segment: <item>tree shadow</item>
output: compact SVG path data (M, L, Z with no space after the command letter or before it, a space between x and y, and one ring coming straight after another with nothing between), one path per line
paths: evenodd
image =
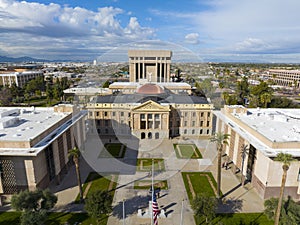
M220 213L231 213L240 212L242 209L243 204L243 200L239 199L237 199L229 198L220 203L217 208L217 212Z
M126 199L125 203L124 201L125 211L125 217L132 215L135 213L137 213L138 209L143 208L148 208L149 204L150 197L148 196L136 196L130 199ZM120 219L123 218L123 202L119 202L113 209L113 211L112 215Z

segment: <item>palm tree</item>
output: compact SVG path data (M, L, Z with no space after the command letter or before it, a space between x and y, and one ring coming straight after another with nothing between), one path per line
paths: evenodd
M267 93L263 93L260 97L260 101L261 99L262 104L264 104L264 108L267 108L268 103L270 103L272 99L272 95L271 94L266 92Z
M212 138L210 138L210 142L216 142L217 146L218 155L217 162L217 198L220 198L221 196L221 160L223 147L224 145L228 145L228 140L230 136L229 134L225 134L221 132L216 132Z
M275 161L278 161L282 163L283 164L282 166L283 172L282 179L281 183L280 192L278 203L275 215L275 221L274 225L278 225L279 223L279 221L281 209L283 198L285 186L287 176L287 172L289 168L291 161L293 161L293 156L290 154L284 153L280 152L282 153L278 153L276 159L275 157Z
M77 147L73 147L75 148L70 149L68 153L68 155L70 158L71 156L75 165L77 177L77 181L79 189L80 199L81 203L83 200L83 195L81 179L79 164L80 151Z
M244 186L245 180L245 178L243 174L244 164L245 158L248 153L249 153L249 149L248 145L243 144L241 147L241 153L242 161L241 176L241 182L242 186Z

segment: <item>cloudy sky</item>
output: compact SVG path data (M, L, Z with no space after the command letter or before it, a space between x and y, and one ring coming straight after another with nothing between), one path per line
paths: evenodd
M223 61L300 62L300 0L294 0L203 0L150 0L68 0L37 0L29 1L0 0L0 55L13 57L26 56L47 59L70 59L86 61L90 61L114 49L135 46L135 44L147 46L151 42L155 43L157 48L164 48L166 43L171 43L176 46L188 49L204 61Z

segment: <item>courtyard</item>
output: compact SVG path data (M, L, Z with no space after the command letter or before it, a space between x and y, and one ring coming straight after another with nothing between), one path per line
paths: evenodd
M215 146L207 140L191 140L174 139L170 140L163 140L148 151L146 150L154 144L146 140L142 142L136 143L131 142L131 146L138 146L138 152L127 146L124 157L115 159L111 158L98 158L99 153L84 151L82 164L83 180L87 180L85 185L85 189L89 182L90 178L88 178L91 171L98 171L99 175L92 175L100 179L106 178L105 185L107 189L114 182L113 214L108 218L107 225L123 224L123 200L125 208L125 224L137 225L144 224L150 224L150 218L147 214L151 197L149 193L151 181L152 157L154 160L154 182L160 189L160 196L157 200L159 207L164 210L166 218L159 218L159 223L168 225L179 223L182 211L183 215L183 224L188 225L194 225L200 223L202 218L195 218L190 205L190 199L198 193L205 192L215 195L215 187L216 168L214 164L216 160L216 153ZM263 212L263 202L249 183L243 188L239 185L241 181L229 170L222 170L222 190L224 202L218 209L218 216L216 221L221 221L225 224L234 224L233 221L242 220L245 216L245 221L257 221L260 225L265 219ZM73 187L67 177L68 182L64 182L57 192L59 199L56 209L64 211L67 208L75 212L81 212L83 209L81 204L74 205L72 203L77 196L78 190L76 186L76 180L73 181ZM200 151L202 158L190 159L177 158L174 148L174 144L182 144L195 145ZM86 143L86 149L89 149L89 145L94 146L92 139ZM125 146L131 140L122 140ZM74 173L71 168L70 176ZM121 165L118 169L114 167ZM139 210L142 214L138 215Z

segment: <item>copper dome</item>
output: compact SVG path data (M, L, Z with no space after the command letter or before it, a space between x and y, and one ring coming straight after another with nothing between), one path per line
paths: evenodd
M137 89L137 93L140 94L148 94L152 95L157 94L163 94L164 92L163 88L158 85L154 84L152 84L148 83L150 84L145 84L141 86Z

